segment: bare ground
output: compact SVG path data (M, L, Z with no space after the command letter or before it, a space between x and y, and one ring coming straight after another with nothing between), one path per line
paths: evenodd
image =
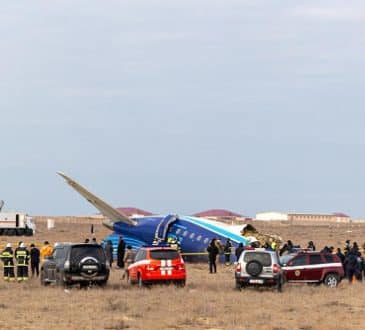
M121 278L122 270L113 268L109 284L105 289L97 288L82 290L77 288L65 289L51 286L42 288L37 278L21 284L0 282L0 329L278 329L364 329L363 317L365 310L365 284L357 283L350 285L346 282L341 283L338 289L328 289L322 286L285 285L283 293L277 293L271 290L248 289L241 292L234 290L234 281L233 268L219 265L217 274L208 274L207 264L187 264L188 280L185 288L176 288L172 286L155 286L148 288L129 287ZM302 244L314 239L318 247L325 245L342 246L346 237L363 243L365 226L355 226L345 225L330 227L328 225L315 227L260 224L259 228L267 232L274 232L285 238ZM35 237L22 239L28 243L34 241L41 244L46 239L52 242L59 241L80 241L89 236L90 225L83 223L72 223L57 221L55 230L47 231L44 223L38 224L39 230ZM96 236L102 238L110 232L95 221ZM10 240L15 243L21 238L14 238ZM0 243L6 242L8 238L3 237Z

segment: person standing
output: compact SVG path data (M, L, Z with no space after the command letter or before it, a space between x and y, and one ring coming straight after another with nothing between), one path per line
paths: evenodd
M26 248L24 243L21 243L19 247L15 250L15 256L17 268L17 281L19 282L28 280L28 269L29 261L30 255L29 257L29 252Z
M224 246L225 264L227 265L230 265L230 258L232 246L231 240L228 238L226 241L226 243Z
M33 278L36 273L37 278L39 275L39 271L40 255L40 251L38 248L37 249L33 243L29 246L31 247L30 251L30 255L31 273L32 276Z
M41 247L40 251L41 261L43 262L45 258L46 257L51 256L53 252L53 248L52 247L47 240L46 242L45 240L44 244L45 245Z
M124 264L125 246L125 241L124 241L122 236L120 236L120 237L117 249L117 263L118 267L123 268L124 268Z
M125 269L125 271L122 278L124 279L127 276L128 279L128 266L132 264L133 263L135 258L135 254L130 245L128 245L127 248L127 250L124 257Z
M244 247L242 242L240 243L239 244L235 251L236 261L238 261L241 254L244 250Z
M108 240L105 246L105 251L106 257L109 262L110 266L110 268L112 268L113 258L113 250L112 241L110 240Z
M14 260L13 258L14 256L11 243L7 243L6 248L1 252L0 257L1 258L4 265L4 280L7 281L13 281L15 280L14 267Z
M219 250L217 246L216 245L216 238L213 238L210 244L207 249L208 253L209 265L209 272L212 273L216 273L216 260L218 253L219 255Z

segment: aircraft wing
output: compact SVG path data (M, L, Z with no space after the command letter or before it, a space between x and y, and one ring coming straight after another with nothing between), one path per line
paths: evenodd
M61 172L56 172L65 179L67 183L81 195L96 208L106 217L110 220L115 221L120 221L132 225L136 225L136 222L115 208L114 208L87 190L82 186L68 176Z

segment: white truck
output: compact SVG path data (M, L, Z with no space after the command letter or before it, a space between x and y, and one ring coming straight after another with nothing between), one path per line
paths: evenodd
M0 212L0 235L15 236L15 235L20 236L24 235L28 236L32 236L35 231L35 223L33 219L25 213L11 212Z

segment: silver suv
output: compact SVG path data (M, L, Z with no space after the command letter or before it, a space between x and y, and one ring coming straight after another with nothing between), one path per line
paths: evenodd
M282 268L281 270L279 257L276 251L267 250L259 248L261 249L244 250L236 264L235 274L236 288L240 290L245 287L250 285L259 286L270 286L274 287L279 291L281 291L284 278Z

